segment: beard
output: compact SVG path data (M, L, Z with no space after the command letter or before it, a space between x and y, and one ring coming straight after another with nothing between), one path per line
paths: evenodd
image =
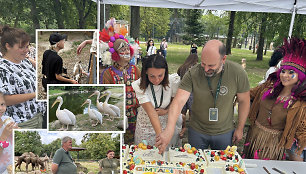
M223 63L221 63L221 65L216 69L215 70L211 69L206 72L204 69L204 75L207 77L212 77L218 73L222 68L223 70Z

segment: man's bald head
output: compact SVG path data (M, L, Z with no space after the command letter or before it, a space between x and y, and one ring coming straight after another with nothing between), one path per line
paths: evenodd
M225 50L226 50L224 45L221 41L217 40L209 40L205 45L202 50L201 59L201 65L204 69L205 73L206 76L211 77L220 72L221 72L222 69L226 59Z
M226 53L226 49L224 44L221 41L217 40L209 40L204 46L202 50L202 54L206 52L214 53L215 54L219 53L221 59L222 58L224 57Z

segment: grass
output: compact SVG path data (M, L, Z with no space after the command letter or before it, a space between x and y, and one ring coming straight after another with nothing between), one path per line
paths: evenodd
M74 162L79 163L84 167L86 167L88 172L98 173L99 171L99 165L97 161L76 161ZM21 172L18 167L15 171L16 174L22 174L26 172L25 163L22 163L21 168ZM46 172L42 172L45 173L52 174L51 169L50 171L52 162L49 162L48 169L47 168ZM32 168L31 163L28 167L28 171L31 172L32 170ZM39 169L36 169L36 172L39 173L37 170ZM81 172L80 170L77 172Z
M256 59L257 55L250 50L244 49L232 48L232 54L227 56L227 59L235 62L241 64L241 59L245 57L247 64L246 71L248 74L248 76L251 88L257 86L258 82L262 80L264 75L265 75L266 70L269 68L268 63L272 54L272 51L267 51L267 55L264 55L262 61L257 61ZM176 73L179 66L184 63L185 59L188 57L190 50L190 45L184 45L174 44L168 43L167 56L167 60L169 69L169 73ZM141 47L143 52L143 56L145 56L146 48L145 44L140 44ZM201 53L202 47L198 47L198 51L199 61L200 62ZM154 45L159 49L159 42Z
M49 95L52 95L65 92L65 91L60 90L56 89L54 90L49 90Z

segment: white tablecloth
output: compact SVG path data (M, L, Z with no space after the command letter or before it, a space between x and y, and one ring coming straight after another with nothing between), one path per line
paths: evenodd
M286 173L287 174L293 174L293 170L296 174L306 174L306 162L289 161L285 161L267 160L260 160L248 159L244 159L247 166L248 167L248 165L256 164L258 166L254 168L249 168L246 169L248 174L266 174L265 169L264 171L263 167L266 167L271 174L279 174L279 173L273 170L272 169L272 168L276 168Z

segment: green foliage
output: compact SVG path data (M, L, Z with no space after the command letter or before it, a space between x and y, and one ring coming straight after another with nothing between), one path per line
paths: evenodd
M169 9L163 8L162 8L140 7L140 11L141 22L140 25L140 34L147 39L148 37L155 38L160 38L165 37L170 27L169 28L170 17L170 13Z
M201 37L206 26L203 25L200 20L202 15L203 15L203 10L197 9L187 9L185 10L186 18L185 17L186 21L185 22L186 26L184 30L188 34L184 35L184 40L186 40L190 42L194 42L198 45L200 45L204 43L204 39L205 38Z
M218 36L222 35L226 35L228 26L227 22L228 18L228 16L218 16L212 13L208 13L208 14L202 16L201 19L201 23L203 23L205 27L205 33L209 35L209 39L215 38Z
M81 155L83 159L101 159L106 157L106 154L108 150L114 150L116 155L119 155L120 149L120 140L117 139L119 138L114 138L116 139L112 140L110 134L100 134L92 133L88 133L83 136L81 147L83 147L87 149L85 150L80 152L80 157Z
M129 6L123 5L111 5L110 16L110 17L114 17L117 20L123 20L130 21L130 10ZM108 20L107 18L106 21Z
M41 141L41 138L38 132L36 131L15 131L15 155L18 156L25 152L32 152L40 156L43 149Z

